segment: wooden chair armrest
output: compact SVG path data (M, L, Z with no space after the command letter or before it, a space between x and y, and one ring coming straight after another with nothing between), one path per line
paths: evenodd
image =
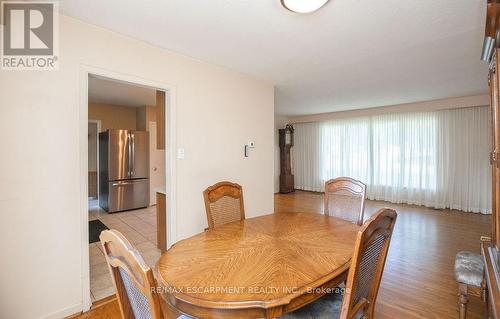
M481 242L491 242L491 237L487 236L481 236L480 239Z
M485 236L481 236L480 238L480 242L481 254L482 254L484 247L484 245L491 242L491 237Z

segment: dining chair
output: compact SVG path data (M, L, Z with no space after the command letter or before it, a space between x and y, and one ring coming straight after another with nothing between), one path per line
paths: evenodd
M204 198L208 224L208 229L213 229L224 224L236 221L244 220L245 216L242 187L238 184L226 181L223 181L215 184L207 188L204 192Z
M122 318L127 319L168 319L166 318L190 319L181 315L173 308L167 309L168 305L161 303L155 278L152 270L145 262L140 254L121 233L116 230L106 230L101 232L100 239L117 294L117 298Z
M362 226L363 220L365 199L366 195L366 185L360 181L347 177L340 177L326 181L325 184L324 207L324 214L326 215L337 217L347 220Z
M293 312L283 315L281 319L332 318L349 319L353 318L374 319L374 309L390 242L397 215L393 209L383 208L377 211L360 229L357 235L354 252L349 270L345 292L343 299L341 294L329 293L308 305Z

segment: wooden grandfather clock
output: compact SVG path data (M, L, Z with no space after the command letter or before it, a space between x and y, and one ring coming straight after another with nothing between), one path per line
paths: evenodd
M289 124L290 125L286 125L285 129L279 129L279 135L280 157L280 193L289 193L294 191L294 175L292 175L291 166L291 156L290 151L293 144L293 136L294 130L293 126Z

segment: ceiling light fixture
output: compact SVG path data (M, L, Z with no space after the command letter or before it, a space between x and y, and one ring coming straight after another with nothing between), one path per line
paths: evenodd
M326 4L329 0L281 0L282 5L287 9L293 12L300 13L310 13L315 11L319 9Z

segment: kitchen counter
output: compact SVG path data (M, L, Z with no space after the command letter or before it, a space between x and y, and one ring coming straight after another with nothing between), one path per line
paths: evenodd
M159 187L152 189L155 191L153 192L160 193L166 195L166 187Z

